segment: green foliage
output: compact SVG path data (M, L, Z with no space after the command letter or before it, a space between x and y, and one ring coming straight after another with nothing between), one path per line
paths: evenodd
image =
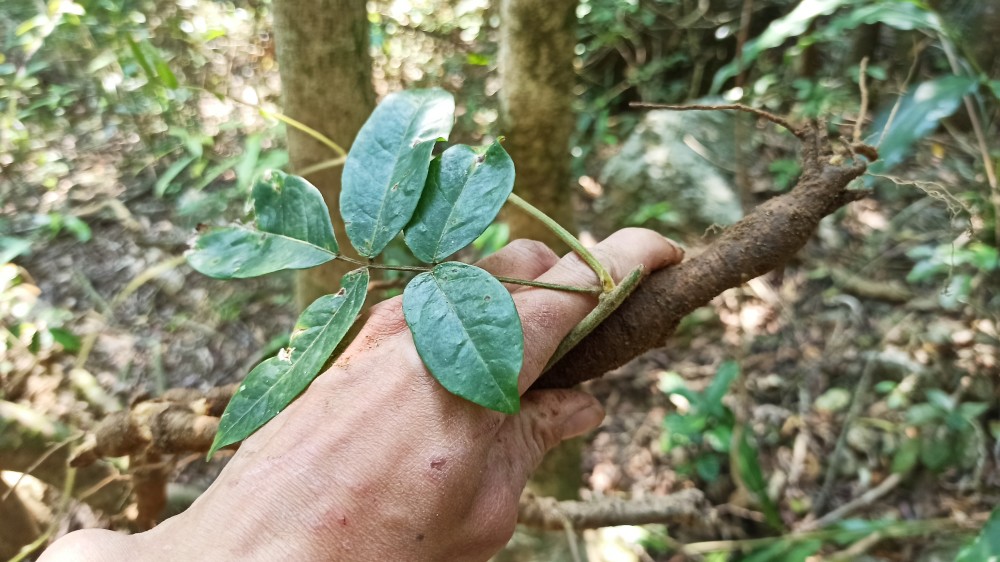
M678 447L692 447L697 451L693 467L676 467L682 471L693 468L702 479L711 482L718 477L721 463L719 454L728 455L731 446L736 419L731 409L721 402L739 373L739 365L730 361L722 364L708 388L701 392L695 392L688 389L679 375L670 372L661 380L660 389L667 394L679 396L685 403L683 412L669 413L663 421L663 434L661 443L664 451L669 452Z
M669 373L661 380L660 389L669 395L675 395L686 401L684 413L674 412L664 418L661 445L665 453L679 447L690 447L694 452L694 461L674 468L680 472L694 472L705 481L711 482L718 478L722 464L730 452L735 424L735 415L722 401L732 383L738 376L739 368L737 363L730 361L722 364L708 387L702 392L690 391L684 384L682 379L674 373Z
M379 105L359 132L345 162L340 204L350 242L360 254L372 258L382 252L388 244L409 222L419 202L429 170L431 153L438 140L446 138L452 127L455 105L451 95L440 89L404 91L388 97Z
M963 97L975 91L979 86L979 80L962 76L947 76L937 79L921 83L903 98L895 115L890 129L882 135L892 110L885 110L872 126L877 132L871 136L870 141L875 142L882 138L879 146L880 158L878 162L873 163L870 169L874 173L886 172L902 161L910 152L912 144L935 130L942 119L952 115L961 104Z
M1000 269L1000 255L996 248L982 242L973 242L959 248L951 244L929 244L916 246L907 252L907 256L916 262L906 278L909 283L940 282L943 278L948 283L939 295L940 306L953 310L963 303L967 303L974 285L989 282L989 277Z
M406 320L412 331L416 348L426 366L446 389L473 402L511 415L519 410L518 378L523 358L523 335L519 318L510 293L494 278L478 267L455 262L447 262L417 276L408 284L403 297L403 309Z
M757 60L766 52L782 46L791 39L797 40L795 46L784 51L785 59L792 59L809 46L842 41L845 33L862 25L877 23L900 30L912 30L916 29L937 33L943 32L938 16L922 3L909 0L884 0L870 3L858 2L851 0L802 0L791 12L770 24L762 34L746 42L741 59L732 61L717 72L713 80L711 91L719 93L725 83ZM831 16L830 20L814 32L809 30L816 20L824 16Z
M72 316L68 311L50 306L38 301L39 288L27 282L29 278L23 270L13 264L0 261L0 327L0 356L7 361L13 360L13 354L7 360L7 354L12 344L36 355L43 355L55 350L74 352L80 348L80 339L66 327ZM0 362L0 375L11 367Z
M984 435L979 425L979 419L989 408L989 404L977 402L958 403L950 396L938 389L929 389L926 393L926 402L915 404L906 410L906 424L917 431L904 437L892 461L892 471L898 473L907 473L919 464L932 471L938 472L953 466L968 468L976 463L984 446Z
M995 508L990 517L979 534L970 545L961 550L955 562L971 562L994 561L1000 559L1000 508Z
M416 211L406 229L405 241L416 257L425 262L437 263L476 240L492 222L513 189L514 177L514 164L498 141L480 154L470 147L463 145L453 145L431 163L428 179Z
M367 268L344 275L341 289L338 293L321 297L312 303L300 316L292 332L287 350L261 363L250 372L228 405L220 420L218 432L208 453L209 457L218 449L246 438L285 408L315 378L357 318L366 297L369 278Z
M733 469L747 490L754 496L761 507L769 524L778 530L783 527L777 507L767 494L765 479L759 463L759 453L746 427L737 427L735 416L730 408L723 403L723 399L734 381L739 377L740 365L734 361L725 361L719 368L711 383L701 393L687 389L682 379L674 373L669 373L661 379L660 389L682 403L685 411L668 414L664 419L661 443L664 451L669 452L679 447L689 448L693 454L693 460L674 466L674 470L683 473L693 472L704 481L713 482L719 477L724 462L731 460L734 464Z
M437 262L478 239L488 227L513 189L514 165L498 142L481 150L458 144L431 161L431 151L440 138L449 133L455 105L450 94L438 89L402 92L388 96L364 125L345 162L341 207L351 242L362 255L374 258L406 227L405 241L417 257L427 262ZM512 297L499 281L479 267L448 261L429 268L402 268L425 271L409 281L403 295L403 311L421 358L434 377L449 391L482 406L509 414L519 411L518 379L523 359L523 333ZM223 279L256 276L282 270L311 267L340 257L327 208L320 193L302 178L273 171L255 184L252 193L254 224L212 228L200 235L187 255L190 265L204 274ZM248 376L222 418L213 451L247 437L297 396L328 360L364 301L368 277L367 266L345 277L341 293L319 299L304 312L289 342L289 350L258 365Z
M198 271L208 276L223 279L254 277L282 270L309 268L335 259L339 252L328 210L320 192L303 178L274 171L257 182L253 190L253 208L256 214L255 228L240 226L213 228L199 236L193 248L187 255L189 264Z

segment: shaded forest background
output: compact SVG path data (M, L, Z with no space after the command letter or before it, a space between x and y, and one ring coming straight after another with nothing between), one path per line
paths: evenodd
M646 500L696 489L706 506L695 516L642 525L579 530L591 560L984 560L1000 552L1000 520L987 518L1000 500L1000 220L1000 190L997 186L1000 6L991 2L880 0L588 0L576 5L574 136L565 151L571 169L572 215L584 240L596 240L625 225L646 226L682 241L692 254L755 205L790 188L800 173L795 138L746 114L646 112L629 103L747 103L800 121L824 117L832 134L877 145L881 158L858 183L873 194L828 218L795 263L723 294L688 318L667 345L585 386L608 406L608 420L586 443L581 467L584 500ZM203 390L237 381L256 363L282 349L297 312L291 277L223 283L193 273L181 258L197 225L238 219L255 175L289 164L269 2L4 0L0 24L0 517L0 558L29 558L49 540L84 525L135 531L143 526L136 503L147 483L169 481L167 516L190 503L226 462L204 463L200 454L105 460L85 469L67 470L65 461L106 414L173 388ZM368 4L374 87L378 96L404 88L441 86L456 94L459 115L452 141L478 143L503 134L498 96L498 7L487 0L380 0ZM503 246L511 229L498 223L464 256L472 260ZM410 260L400 244L385 259L403 264Z

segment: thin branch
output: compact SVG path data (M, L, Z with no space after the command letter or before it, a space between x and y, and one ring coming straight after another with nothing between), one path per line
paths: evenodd
M867 86L867 69L870 58L866 56L860 61L859 74L860 106L859 113L854 126L852 138L854 143L861 143L862 128L867 112L869 101L869 94Z
M696 489L688 489L669 495L633 500L612 499L591 501L560 501L547 497L536 497L526 494L520 499L518 522L527 526L552 530L564 529L568 523L575 529L589 529L612 526L660 523L673 523L691 518L705 517L706 505L703 493Z
M806 140L806 131L793 125L785 118L761 109L742 104L705 105L701 104L680 105L637 102L631 102L630 107L641 109L659 109L675 111L698 111L731 110L746 112L760 117L784 128L801 140Z
M893 473L877 486L869 490L857 498L833 510L822 517L813 521L804 523L799 530L804 531L819 529L829 526L839 521L844 517L857 510L873 503L889 493L903 481L904 474Z

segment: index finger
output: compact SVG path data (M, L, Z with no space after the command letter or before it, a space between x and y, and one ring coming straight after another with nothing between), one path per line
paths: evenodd
M523 394L535 381L561 341L597 304L598 300L595 295L531 288L517 292L513 296L521 320L525 344L523 365L519 379L519 391ZM645 273L678 263L683 259L683 251L658 233L647 229L627 228L616 232L593 248L592 252L609 271L617 283L641 264ZM575 252L562 258L557 264L536 279L543 282L576 286L594 286L598 284L597 275Z

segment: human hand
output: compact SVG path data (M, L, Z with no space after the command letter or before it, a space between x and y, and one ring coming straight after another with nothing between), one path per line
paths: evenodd
M598 401L577 390L527 390L540 374L559 342L596 304L596 296L510 285L525 335L525 357L518 384L523 397L520 413L510 416L484 409L445 391L426 371L414 347L397 297L375 307L360 333L330 369L315 380L303 395L242 445L215 483L186 511L146 533L129 537L98 531L73 533L55 544L41 560L218 560L484 560L504 546L514 529L519 496L529 476L550 447L599 426L604 414ZM559 259L543 244L518 240L477 264L496 275L580 286L594 286L597 277L575 254ZM683 252L659 235L649 230L625 229L599 244L593 251L618 280L641 263L647 272L679 262Z

